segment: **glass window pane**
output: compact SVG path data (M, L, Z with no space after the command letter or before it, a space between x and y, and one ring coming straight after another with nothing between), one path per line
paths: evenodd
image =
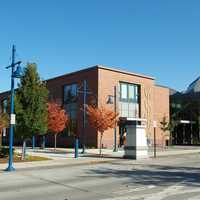
M131 84L129 84L128 93L129 91L129 100L132 101L135 99L135 86Z
M127 84L122 83L121 86L121 99L127 99L127 95L128 97L127 92Z
M73 98L77 96L77 84L72 84L70 85L65 85L64 88L64 102L67 103L73 102L76 101L76 98Z
M8 103L6 98L4 101L3 99L3 112L6 113L7 111Z
M138 95L138 86L135 86L135 102L138 102L139 98L138 97L139 93Z
M69 97L70 93L70 89L71 90L69 85L65 85L67 86L64 86L64 101L67 101Z
M71 92L72 96L76 96L77 94L77 85L76 84L72 84L71 88Z

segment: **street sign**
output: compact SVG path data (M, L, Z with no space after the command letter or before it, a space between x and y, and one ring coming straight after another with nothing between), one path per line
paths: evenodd
M3 128L3 137L6 137L6 128Z
M16 115L15 114L11 114L10 117L10 123L11 125L15 125L16 121Z
M188 120L180 120L180 123L185 124L190 124L190 121Z

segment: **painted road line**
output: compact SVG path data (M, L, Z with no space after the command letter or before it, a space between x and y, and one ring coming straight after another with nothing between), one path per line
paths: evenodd
M123 189L119 189L118 191L114 191L113 194L116 194L121 195L133 192L137 192L149 189L152 189L156 187L155 185L147 185L149 186L144 186L135 188Z

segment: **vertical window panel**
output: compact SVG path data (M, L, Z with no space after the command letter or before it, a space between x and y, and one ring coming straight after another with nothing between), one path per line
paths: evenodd
M121 99L123 100L127 100L128 96L128 90L127 92L128 87L127 89L127 84L123 83L121 83L121 90L120 95L121 93Z
M135 98L135 86L131 84L129 84L128 87L128 93L129 101L132 101L133 102Z

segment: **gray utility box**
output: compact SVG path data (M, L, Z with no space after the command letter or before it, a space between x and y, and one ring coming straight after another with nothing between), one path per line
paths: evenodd
M130 120L134 123L128 123L131 125L126 125L127 132L126 139L126 143L124 149L124 158L140 159L149 157L148 156L148 149L146 133L146 119L141 119L131 118L127 120Z

